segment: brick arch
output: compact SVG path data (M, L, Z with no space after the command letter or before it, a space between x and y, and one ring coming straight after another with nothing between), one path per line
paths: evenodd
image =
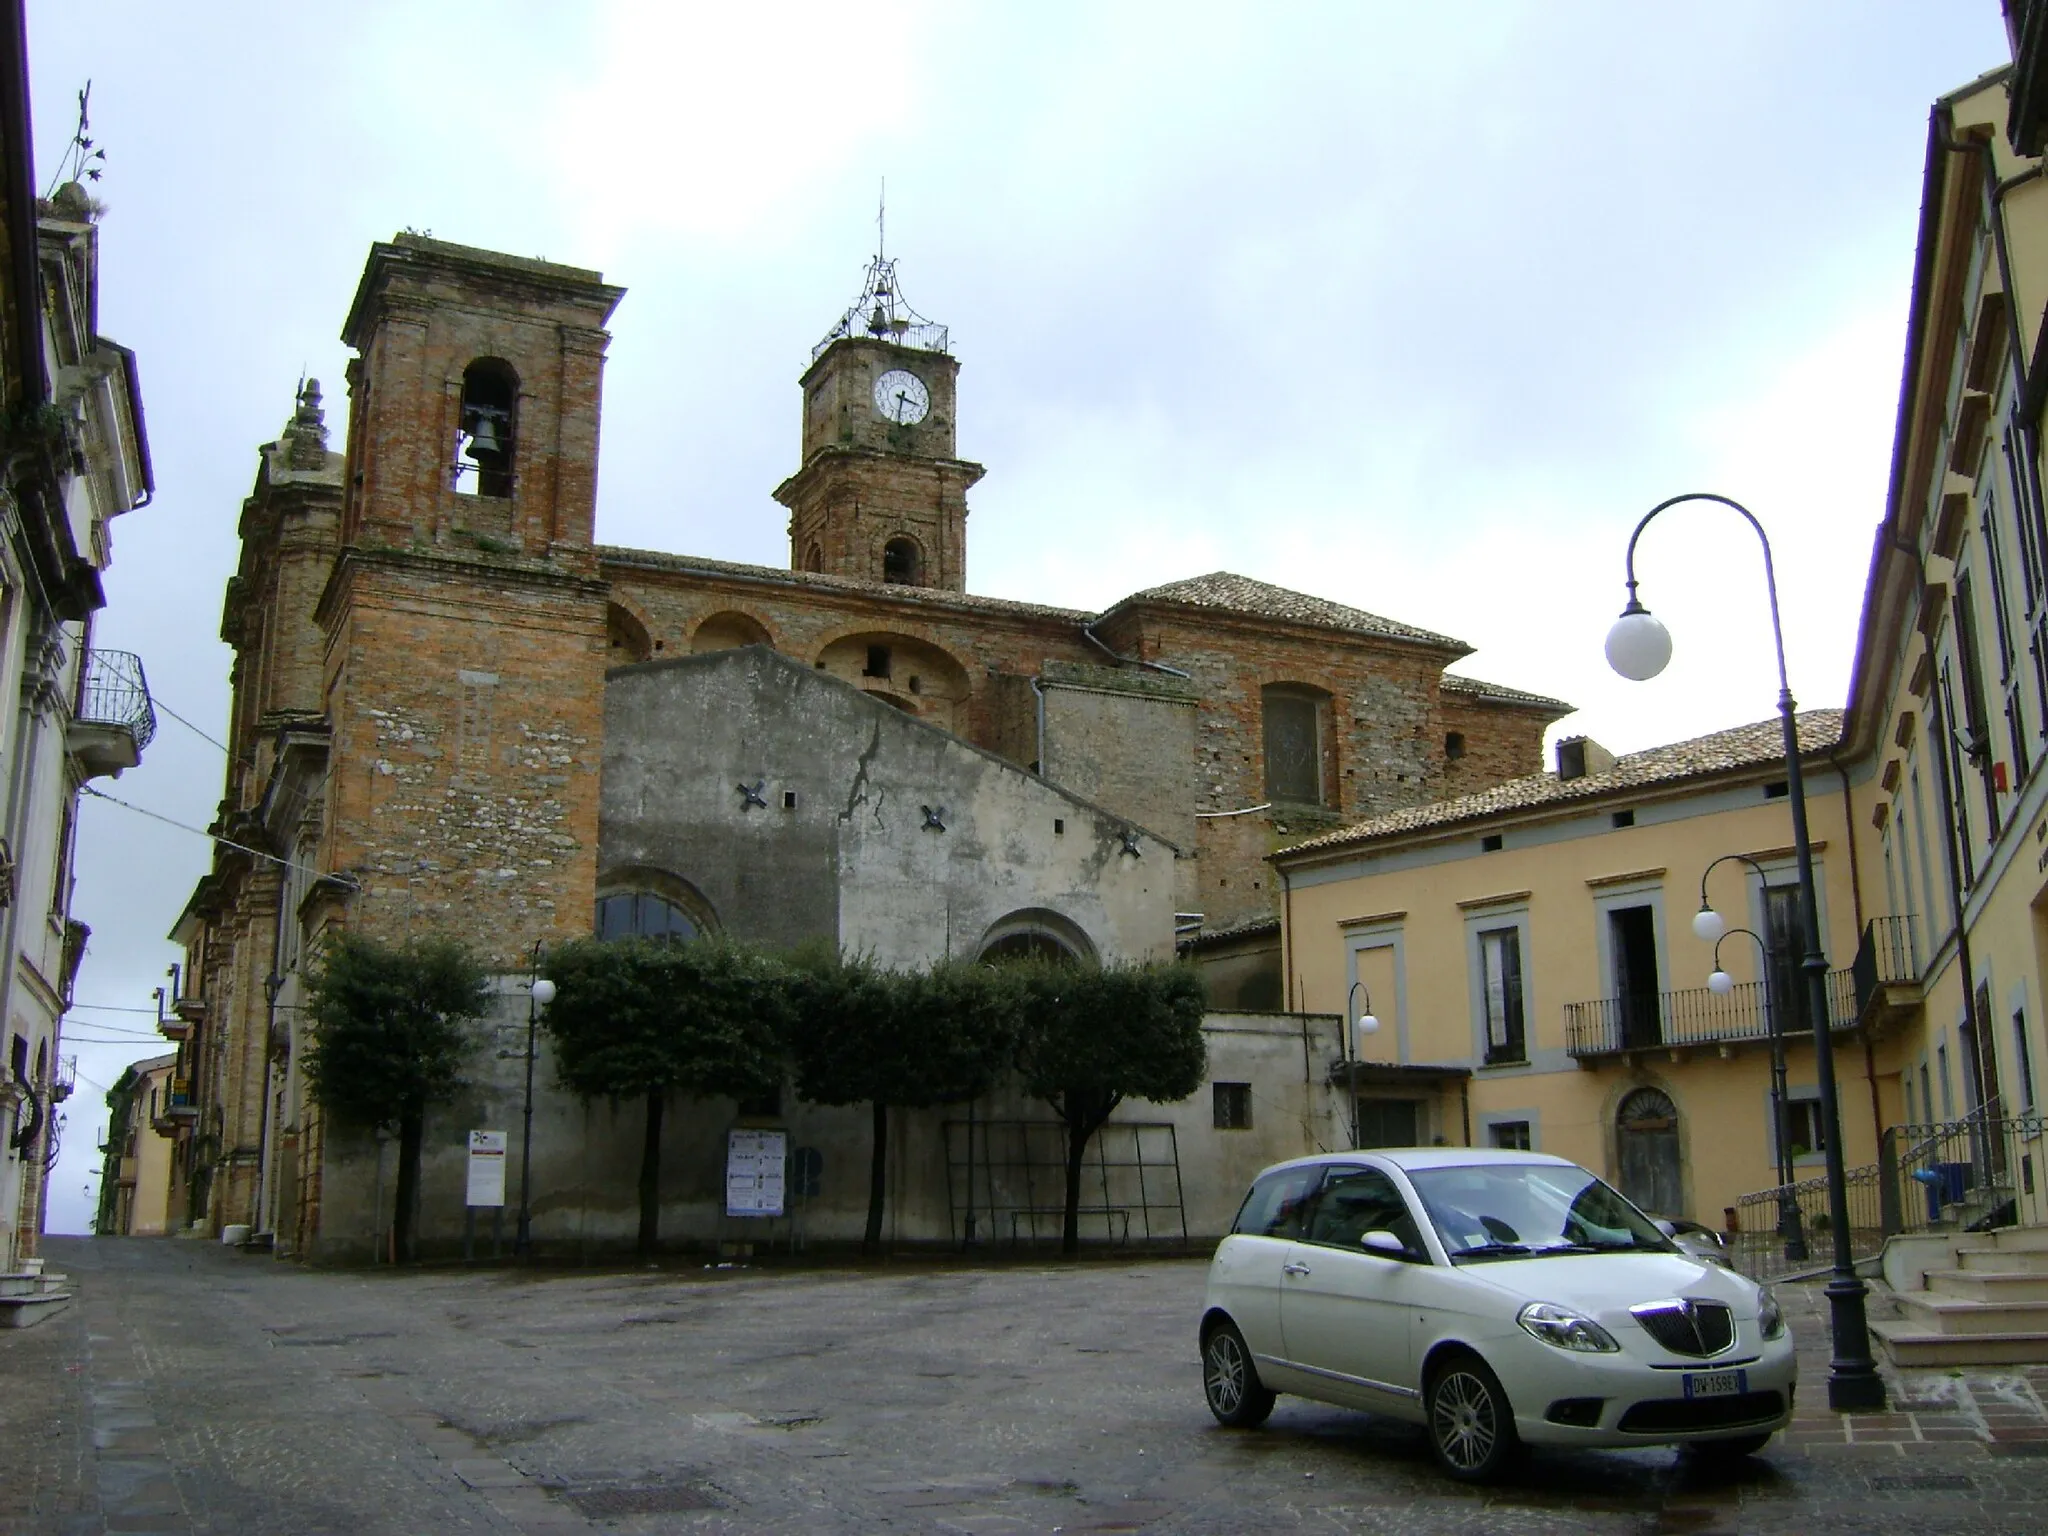
M647 661L653 656L653 644L648 627L643 618L618 601L607 603L606 619L609 665L623 665Z
M694 655L737 648L752 644L776 645L772 633L764 621L742 610L732 609L714 613L701 620L692 631L690 650Z
M867 692L886 697L887 701L947 730L960 731L974 690L972 672L947 648L923 636L903 631L852 627L820 642L812 656L813 665ZM877 649L887 654L886 675L874 673L871 664Z

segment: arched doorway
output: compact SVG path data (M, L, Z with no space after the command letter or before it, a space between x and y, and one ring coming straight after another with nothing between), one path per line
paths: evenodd
M1625 1096L1616 1113L1620 1191L1638 1207L1653 1214L1669 1217L1684 1215L1677 1111L1671 1098L1659 1089L1642 1087Z
M1095 947L1081 927L1062 915L1047 909L1024 909L1012 913L992 924L983 936L975 958L999 963L1010 960L1090 964L1098 963Z

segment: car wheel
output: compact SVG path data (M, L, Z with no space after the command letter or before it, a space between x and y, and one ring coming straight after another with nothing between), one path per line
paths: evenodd
M1754 1455L1764 1449L1772 1437L1771 1432L1731 1438L1688 1442L1686 1450L1694 1457L1704 1462L1731 1462Z
M1462 1353L1450 1358L1433 1373L1426 1391L1428 1436L1439 1464L1456 1479L1475 1482L1489 1480L1507 1469L1521 1450L1508 1399L1496 1376L1476 1355Z
M1203 1346L1203 1382L1206 1401L1214 1417L1225 1426L1235 1428L1256 1428L1266 1420L1275 1405L1276 1395L1261 1384L1249 1348L1235 1326L1225 1321L1212 1330Z

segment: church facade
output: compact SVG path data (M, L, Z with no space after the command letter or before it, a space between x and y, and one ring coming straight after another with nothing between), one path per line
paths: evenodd
M596 473L605 328L623 292L592 272L404 235L373 246L342 335L352 348L346 442L331 450L317 384L304 389L284 435L262 449L221 629L235 653L228 775L213 862L173 932L187 948L179 1053L200 1098L180 1200L192 1219L276 1233L281 1249L320 1250L324 1204L375 1225L359 1149L348 1154L347 1201L324 1181L338 1162L298 1084L300 973L324 933L342 924L386 939L449 932L474 944L505 979L507 1017L524 1024L523 986L538 947L591 932L600 915L659 910L662 922L768 938L727 898L741 844L642 837L647 802L620 793L628 762L658 761L663 730L698 750L690 703L652 717L625 704L730 675L671 663L756 646L786 689L791 669L826 674L834 719L854 692L967 753L903 756L980 792L1053 821L1026 781L1073 802L1089 836L1122 840L1147 876L1103 955L1168 955L1176 939L1271 919L1279 907L1266 858L1278 847L1356 819L1479 789L1535 770L1544 729L1570 706L1446 672L1469 648L1445 635L1224 572L1139 591L1097 614L967 591L968 493L985 471L958 454L957 372L944 332L908 311L885 261L803 371L799 467L772 492L790 514L788 567L752 566L597 543ZM892 954L914 964L1034 933L1038 942L1087 951L1081 887L1066 877L989 919L1008 855L997 841L986 858L944 864L945 907L980 914L967 926L893 931ZM815 859L750 870L750 911L877 911L868 873L827 838ZM730 732L730 758L700 763L701 817L785 814ZM700 868L655 867L650 846L696 847ZM810 936L847 937L821 918ZM616 733L633 718L635 755Z

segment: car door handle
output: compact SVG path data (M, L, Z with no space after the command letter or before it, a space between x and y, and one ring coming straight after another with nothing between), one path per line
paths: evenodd
M1282 1265L1282 1273L1289 1275L1302 1276L1310 1274L1310 1269L1308 1265L1290 1262Z

